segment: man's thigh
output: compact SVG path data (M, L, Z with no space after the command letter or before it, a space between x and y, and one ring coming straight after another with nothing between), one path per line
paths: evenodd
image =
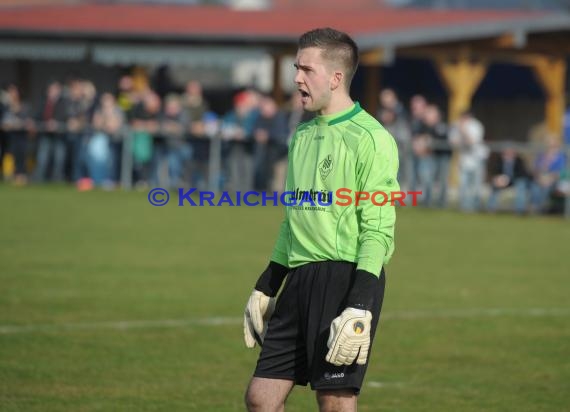
M287 398L293 387L294 382L290 380L253 377L248 387L245 398L247 407L249 411L281 411Z
M326 362L326 355L329 350L327 343L330 332L330 325L333 319L346 308L345 297L341 296L328 296L321 306L324 308L317 325L309 329L319 333L313 332L313 338L307 346L315 349L309 351L310 373L310 382L312 390L327 391L349 390L354 394L358 394L362 385L367 369L372 349L370 350L366 364L360 365L354 363L350 365L336 366ZM385 273L383 269L378 282L378 288L376 292L371 310L372 316L370 340L372 347L381 312L385 286ZM339 264L333 264L332 268L331 279L335 284L339 285L345 295L352 285L344 285L342 279L345 275L354 280L354 274L344 272L351 269ZM315 298L313 302L319 302L319 298Z
M253 377L262 378L291 380L300 385L307 385L308 379L306 344L303 337L299 303L299 277L297 271L293 271L288 276L282 291L277 300L275 310L269 322L268 327Z

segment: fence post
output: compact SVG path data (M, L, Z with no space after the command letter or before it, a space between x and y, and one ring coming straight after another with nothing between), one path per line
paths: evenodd
M217 193L219 189L219 185L221 172L221 138L220 133L216 133L211 137L210 142L209 158L208 171L208 187L211 192Z

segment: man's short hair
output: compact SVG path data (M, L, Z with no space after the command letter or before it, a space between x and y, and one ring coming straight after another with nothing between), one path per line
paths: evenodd
M330 61L335 61L340 63L344 69L346 78L345 83L348 89L358 66L358 47L352 38L346 33L330 28L317 28L303 34L300 38L298 44L299 49L314 47L321 49L323 57Z

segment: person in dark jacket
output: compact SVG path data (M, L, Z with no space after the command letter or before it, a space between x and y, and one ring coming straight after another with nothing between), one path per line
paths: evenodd
M57 81L53 81L48 84L45 95L38 107L35 117L37 127L39 135L37 154L37 164L34 173L34 180L40 182L46 180L49 165L52 165L51 180L60 182L64 180L64 171L67 152L65 137L66 108L62 93L62 84Z
M274 170L274 166L283 154L286 154L288 133L287 122L287 118L284 112L280 110L275 100L270 95L266 95L261 98L260 105L260 114L257 119L254 131L255 146L254 147L254 190L265 191L273 187Z
M491 193L489 198L487 207L489 212L496 212L500 194L504 189L513 187L515 191L514 206L515 212L520 214L525 212L527 204L527 195L530 177L523 160L513 147L506 147L491 168L490 173Z

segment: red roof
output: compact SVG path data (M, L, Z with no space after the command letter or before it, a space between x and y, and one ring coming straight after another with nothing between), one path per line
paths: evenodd
M296 39L299 34L312 28L328 26L343 30L354 36L405 31L409 29L426 29L449 26L460 27L475 26L482 23L494 23L499 24L503 21L526 20L546 15L541 12L513 11L480 11L454 10L444 11L409 9L351 9L347 10L321 9L317 10L294 8L263 11L240 11L216 7L148 5L78 5L74 6L51 6L8 8L0 11L0 32L7 34L61 34L71 36L79 36L93 34L140 36L162 35L191 39L196 37L251 38L255 39L270 38Z

